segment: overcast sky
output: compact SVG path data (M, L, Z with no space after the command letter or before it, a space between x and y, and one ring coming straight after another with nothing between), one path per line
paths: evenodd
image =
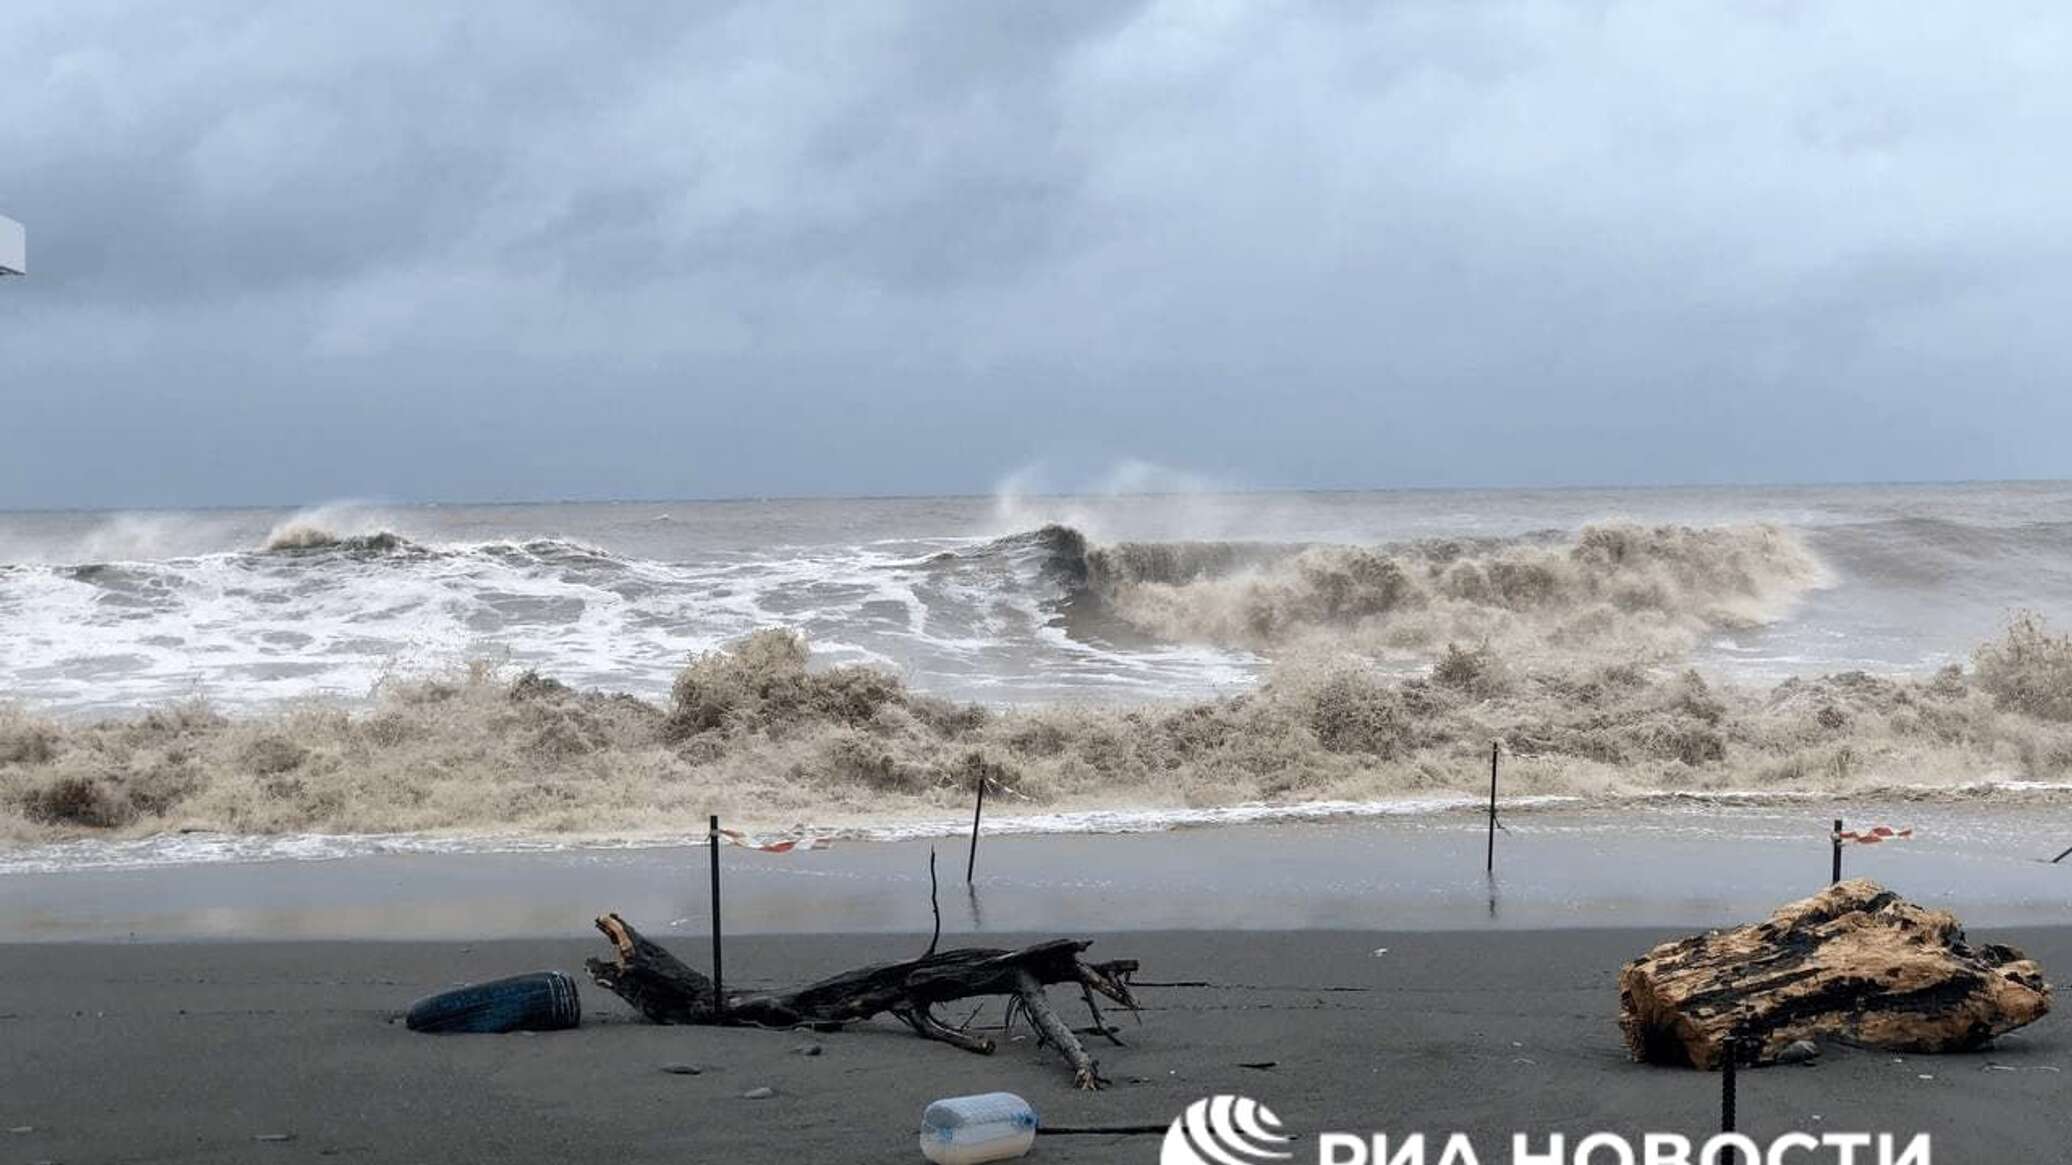
M1232 3L479 4L10 1L0 7L0 211L28 224L31 277L0 283L0 507L976 491L1015 473L1066 488L1139 460L1233 487L1871 480L2071 476L2072 16L2058 3Z

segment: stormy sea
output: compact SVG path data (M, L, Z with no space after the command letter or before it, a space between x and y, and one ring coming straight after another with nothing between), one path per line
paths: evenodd
M993 781L1002 827L1051 832L1150 829L1214 821L1455 812L1485 797L1492 744L1503 757L1507 811L1585 812L1639 802L1761 805L1843 795L1932 803L1986 800L2062 813L2072 789L2072 484L1228 494L410 506L342 503L304 510L0 513L0 867L47 870L245 855L333 854L412 846L510 848L643 843L698 834L708 813L786 836L896 837L956 829L977 780Z

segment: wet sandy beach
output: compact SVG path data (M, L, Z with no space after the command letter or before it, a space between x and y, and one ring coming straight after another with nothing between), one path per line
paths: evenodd
M919 1111L940 1096L1004 1088L1024 1095L1054 1125L1164 1124L1198 1096L1235 1091L1269 1104L1293 1131L1466 1131L1492 1153L1514 1132L1666 1131L1701 1137L1718 1127L1718 1077L1629 1063L1616 1028L1618 967L1664 938L1759 917L1826 884L1825 806L1507 815L1493 881L1481 871L1487 824L1465 816L1110 835L983 838L978 886L965 888L960 841L850 844L784 855L723 849L730 986L789 986L925 946L928 845L938 848L948 941L997 946L1063 934L1096 937L1096 956L1140 958L1149 986L1125 1047L1094 1048L1116 1087L1097 1096L1073 1092L1063 1066L1024 1037L987 1059L917 1040L890 1020L830 1035L653 1028L586 982L580 1030L528 1036L415 1036L395 1019L412 1000L451 985L546 967L574 971L603 948L588 920L614 909L700 965L707 940L706 852L685 848L417 854L0 875L0 1130L0 1158L27 1161L913 1161ZM1742 1085L1744 1131L1930 1131L1941 1163L2056 1161L2072 1129L2064 1104L2072 1042L2059 1015L1973 1055L1930 1058L1835 1050L1811 1068L1768 1068ZM1847 850L1849 870L1963 917L1976 937L2022 946L2055 978L2072 962L2072 869L2039 861L2063 810L1942 804L1849 807L1861 822L1907 813L1921 831L1913 841ZM1155 1161L1157 1137L1061 1136L1039 1141L1039 1161ZM701 1067L694 1077L662 1072L672 1061Z
M1097 1094L1073 1092L1062 1064L1025 1037L984 1058L915 1039L889 1020L833 1035L653 1027L586 982L580 1030L534 1036L412 1035L393 1017L414 998L455 982L544 967L575 969L600 941L92 944L0 946L0 1131L0 1155L20 1162L319 1161L915 1162L918 1113L934 1097L1003 1088L1025 1095L1051 1125L1164 1124L1200 1095L1233 1091L1259 1098L1303 1137L1323 1130L1469 1132L1488 1153L1515 1132L1666 1131L1701 1137L1718 1128L1718 1076L1629 1063L1616 1030L1616 969L1669 931L1575 929L1559 931L1138 932L1102 935L1094 954L1142 959L1145 981L1205 981L1212 985L1145 989L1141 1023L1124 1019L1126 1047L1093 1047L1115 1087ZM1931 1132L1942 1165L2059 1161L2072 1128L2065 1104L2072 1034L2056 1014L1978 1054L1927 1058L1835 1049L1814 1065L1743 1073L1740 1128L1766 1138L1790 1130ZM729 947L730 982L777 986L918 949L925 935L745 937ZM1120 1163L1157 1160L1157 1137L1043 1136L1032 1161ZM2034 927L1974 934L2023 946L2049 969L2072 965L2072 930ZM662 1072L677 1061L703 1068L697 1076ZM991 1005L974 1026L999 1022Z

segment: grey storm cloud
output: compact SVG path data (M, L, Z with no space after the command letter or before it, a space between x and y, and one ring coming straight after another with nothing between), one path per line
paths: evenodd
M29 225L31 278L0 284L0 506L173 505L358 497L488 498L970 491L1036 463L1067 487L1124 461L1170 464L1215 484L1321 486L2065 476L2072 407L2058 320L2069 294L2072 15L2053 5L1896 6L1876 3L922 4L105 4L17 0L0 11L0 209Z

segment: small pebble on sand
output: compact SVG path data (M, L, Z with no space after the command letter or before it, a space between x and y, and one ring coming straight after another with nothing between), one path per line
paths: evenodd
M769 1099L776 1095L775 1090L768 1087L758 1087L749 1090L741 1095L743 1099L754 1100Z
M703 1071L700 1067L686 1063L667 1063L662 1065L660 1070L665 1073L681 1075L699 1075Z
M1821 1054L1818 1045L1809 1040L1798 1040L1789 1044L1778 1053L1777 1062L1783 1064L1808 1064Z

